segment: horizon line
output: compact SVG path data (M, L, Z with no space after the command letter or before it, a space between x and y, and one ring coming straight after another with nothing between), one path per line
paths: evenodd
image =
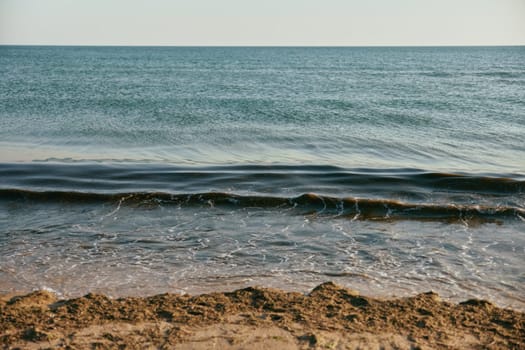
M196 45L192 44L188 45L166 44L34 44L0 43L0 46L24 46L47 47L163 47L200 48L258 48L256 47L265 48L375 48L393 48L397 47L401 48L405 47L408 48L427 47L431 48L446 47L524 47L525 43L521 44L440 44L406 45L396 44L382 45L378 44L364 45L298 45L295 44L287 45L278 44L276 45L235 45L225 45L221 44L213 45Z

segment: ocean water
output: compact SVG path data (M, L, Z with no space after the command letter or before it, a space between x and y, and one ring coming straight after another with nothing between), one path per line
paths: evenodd
M158 47L32 47L0 46L0 293L26 292L44 287L67 297L99 291L113 296L158 294L163 292L198 293L258 285L303 291L327 280L377 296L401 296L432 290L453 301L474 297L490 299L500 305L525 310L525 47L288 48Z

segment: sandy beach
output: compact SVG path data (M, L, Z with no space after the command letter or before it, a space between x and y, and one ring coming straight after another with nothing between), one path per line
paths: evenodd
M430 292L406 298L383 300L362 296L357 292L328 282L318 286L308 294L304 294L263 288L247 288L225 293L202 294L197 296L165 294L150 297L111 299L103 295L89 294L80 298L60 300L52 293L40 291L21 296L3 296L0 302L0 343L4 349L180 349L263 349L267 348L284 349L525 349L525 313L514 310L499 308L487 301L474 299L455 304L441 300L437 294Z

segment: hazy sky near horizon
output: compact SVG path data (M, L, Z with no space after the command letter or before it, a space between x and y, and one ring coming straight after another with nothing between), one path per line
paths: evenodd
M102 45L350 45L525 45L525 0L263 0L65 0L0 0L0 44Z

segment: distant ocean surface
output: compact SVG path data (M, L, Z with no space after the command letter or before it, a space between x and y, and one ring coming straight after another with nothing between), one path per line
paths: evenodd
M373 296L401 296L432 290L455 301L477 296L525 311L525 47L288 48L182 47L42 47L0 46L0 293L17 293L46 288L68 297L99 291L114 296L178 292L198 293L258 285L303 291L329 280Z

